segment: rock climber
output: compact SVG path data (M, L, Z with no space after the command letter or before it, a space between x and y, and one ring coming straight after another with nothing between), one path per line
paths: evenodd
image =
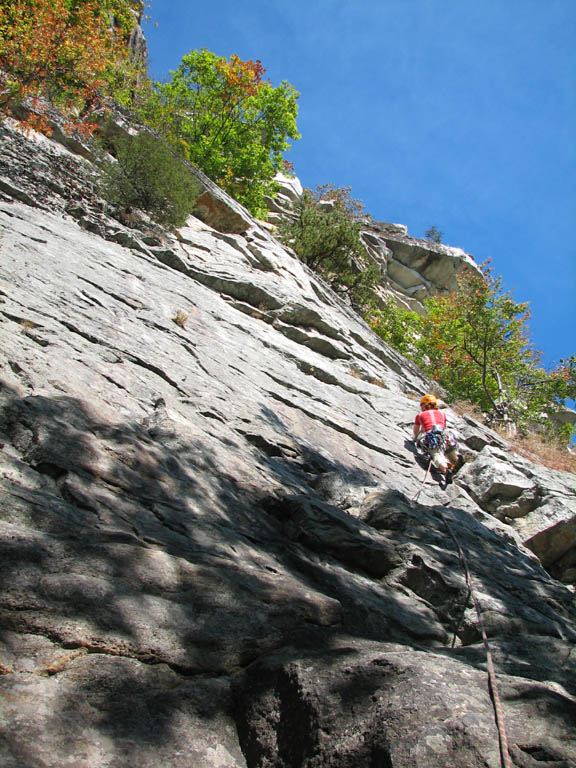
M426 394L420 401L421 412L416 415L413 430L413 437L418 448L429 455L435 468L444 475L447 482L451 479L451 474L459 469L463 462L458 450L458 444L454 432L446 427L446 415L438 407L438 402L436 396L432 394Z

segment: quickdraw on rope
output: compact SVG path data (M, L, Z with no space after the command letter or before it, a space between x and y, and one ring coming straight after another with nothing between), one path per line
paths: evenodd
M501 701L498 688L492 655L487 635L485 629L479 605L473 589L471 576L465 555L445 516L438 510L444 524L455 543L464 569L468 591L466 604L471 596L476 611L484 646L486 651L489 686L495 714L495 718L498 732L502 768L513 768L510 757ZM454 646L455 634L452 645Z

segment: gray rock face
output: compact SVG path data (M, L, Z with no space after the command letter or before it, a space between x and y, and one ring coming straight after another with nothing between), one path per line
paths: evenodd
M0 764L9 768L114 768L184 766L197 768L499 766L498 742L473 591L492 647L514 765L573 765L576 688L573 647L576 635L573 593L557 579L574 582L573 475L545 470L506 452L506 444L488 429L448 412L472 459L453 485L443 490L417 463L408 440L419 397L431 386L416 368L380 341L325 285L223 192L214 190L216 220L193 218L176 234L161 232L142 216L129 227L113 218L96 194L90 161L47 139L17 134L5 123L2 129L0 212L0 481Z
M249 669L238 691L239 735L249 765L356 768L360 766L416 766L472 768L501 766L484 673L444 654L409 650L402 646L352 642L319 652L296 653L292 650L266 658ZM532 756L536 753L548 765L570 765L562 759L566 743L572 739L571 727L576 716L575 704L570 702L550 730L550 716L562 703L551 686L536 684L530 688L514 677L506 676L503 687L514 704L510 709L508 720L514 766L537 765ZM539 744L536 749L522 743L526 716L530 717L532 739ZM532 692L537 692L545 703L540 712L525 709Z

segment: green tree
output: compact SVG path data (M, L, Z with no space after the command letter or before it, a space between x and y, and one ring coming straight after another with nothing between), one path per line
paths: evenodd
M422 323L422 334L419 344L424 369L455 397L468 400L480 406L492 422L513 424L523 432L544 424L553 436L563 439L569 438L570 428L558 428L546 417L564 406L566 399L576 396L576 364L573 357L550 372L540 365L540 353L535 352L530 341L527 323L529 312L527 304L514 302L509 292L503 292L501 278L495 278L487 265L483 265L481 274L467 273L459 279L459 290L447 296L435 297L426 301L427 314Z
M265 197L278 191L273 179L278 170L284 170L283 152L289 148L288 138L299 139L296 122L298 92L285 81L275 88L263 78L265 71L260 62L243 61L234 55L227 59L204 49L192 51L183 57L181 64L164 84L155 83L142 112L144 119L176 145L185 156L256 215L266 218Z
M369 304L375 287L379 279L379 270L373 265L367 264L367 252L361 238L362 224L358 219L364 216L361 202L350 197L350 188L335 188L330 185L318 186L316 191L306 190L293 207L293 215L281 221L278 226L280 238L295 251L299 258L312 269L322 275L336 292L346 295L357 310L364 311Z
M417 313L396 305L392 297L388 296L379 308L371 308L365 313L365 318L372 329L385 341L405 356L412 358L418 354L418 344L422 331L422 320Z
M109 148L116 157L115 161L102 163L102 193L107 200L126 212L133 208L145 209L159 223L169 227L179 227L193 211L196 199L201 190L199 184L191 171L168 143L149 134L143 133L133 137L114 138Z

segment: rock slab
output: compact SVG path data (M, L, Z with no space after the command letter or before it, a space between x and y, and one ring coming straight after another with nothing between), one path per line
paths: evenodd
M178 233L161 232L144 215L126 225L99 198L90 158L34 134L24 136L4 124L0 172L0 482L0 764L13 768L197 766L203 768L434 766L497 766L499 757L478 616L470 598L471 582L493 652L515 766L574 765L576 617L572 592L558 580L573 572L573 475L550 472L511 455L497 434L447 412L473 459L448 490L425 478L408 438L419 398L431 385L416 368L380 341L328 287L222 192L217 194L232 218L211 223L192 216Z

